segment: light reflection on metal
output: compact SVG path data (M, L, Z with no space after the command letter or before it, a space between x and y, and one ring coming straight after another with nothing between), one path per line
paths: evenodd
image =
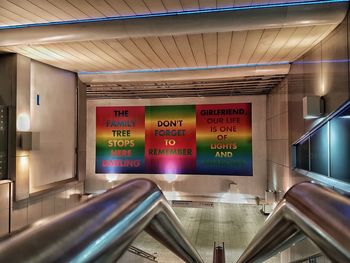
M284 198L269 217L261 230L257 233L240 258L237 263L256 262L262 262L277 253L291 246L298 241L306 237L313 241L328 258L333 262L350 262L350 199L322 186L308 182L304 182L293 187L285 194Z
M128 248L136 237L144 230L155 238L186 262L203 262L197 251L186 237L181 225L175 214L159 188L151 180L137 179L125 183L99 196L72 210L56 216L37 222L28 229L0 245L0 262L83 262L116 262Z

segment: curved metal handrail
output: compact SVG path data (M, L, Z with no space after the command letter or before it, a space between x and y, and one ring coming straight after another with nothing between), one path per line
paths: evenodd
M237 262L241 263L252 262L262 262L278 252L283 250L306 236L313 241L328 258L335 262L350 262L350 199L336 192L322 186L308 182L304 182L294 186L285 194L284 198L269 217L260 231L255 236L249 245Z
M159 188L151 180L137 179L125 183L95 198L72 210L56 216L41 220L28 229L7 241L0 244L0 262L115 262L123 253L140 233L145 230L186 262L203 262L197 251L186 237L179 221Z

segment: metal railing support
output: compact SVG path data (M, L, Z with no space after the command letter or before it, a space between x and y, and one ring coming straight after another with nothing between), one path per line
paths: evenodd
M187 238L179 221L159 188L151 180L137 179L125 183L98 196L78 207L62 214L36 222L27 230L0 244L0 262L104 262L115 262L128 248L136 237L145 230L165 245L183 260L190 263L203 262L199 254Z
M262 262L300 240L307 237L313 241L328 258L335 262L350 262L350 199L336 192L322 186L313 183L305 182L294 186L285 194L284 198L278 205L274 211L268 218L261 230L257 233L242 255L237 262L241 263L254 262Z

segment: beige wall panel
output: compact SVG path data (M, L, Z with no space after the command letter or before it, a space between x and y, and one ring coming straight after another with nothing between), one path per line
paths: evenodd
M46 195L42 200L42 216L45 217L51 216L55 214L55 212L54 207L55 209L54 196L52 195Z
M177 191L195 195L213 195L227 193L230 181L237 183L237 190L236 195L241 197L246 194L252 201L256 195L263 196L266 188L266 124L266 96L241 96L239 97L201 98L187 98L167 100L165 99L139 100L92 100L88 101L87 125L87 188L87 192L92 192L105 189L112 185L103 174L95 175L95 167L96 119L95 110L97 106L126 106L131 105L135 106L140 105L169 105L217 103L225 103L248 102L252 103L253 118L252 122L253 126L253 170L254 176L213 176L191 175L178 175L177 180L173 185L167 183L162 175L133 174L122 175L118 175L118 182L140 177L152 179L162 186L167 191L171 191L172 187ZM192 185L196 185L195 189ZM240 203L243 199L239 199Z
M9 210L0 210L0 237L5 236L9 233Z
M32 62L31 107L31 127L32 131L40 133L40 150L31 152L30 169L30 188L33 189L51 183L75 177L75 157L74 155L76 142L75 125L76 117L75 115L76 111L75 107L76 103L76 79L75 74L61 70L36 62ZM36 105L36 97L38 93L40 96L40 105Z
M28 224L28 201L27 200L23 201L17 202L13 204L13 209L11 215L11 232L18 230L24 227Z
M42 208L42 199L40 198L35 199L29 200L28 207L28 224L31 224L40 219L43 217Z

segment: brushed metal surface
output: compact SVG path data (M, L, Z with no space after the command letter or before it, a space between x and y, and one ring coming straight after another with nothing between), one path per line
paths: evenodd
M125 183L95 198L72 210L56 216L41 220L34 224L27 230L11 239L0 244L0 262L116 262L128 248L136 237L144 230L161 242L186 262L203 262L200 256L188 239L187 239L180 223L158 186L150 180L142 179L136 179Z
M285 194L284 198L269 217L262 228L256 235L237 262L262 262L278 252L290 246L305 237L307 237L314 242L327 257L333 262L349 262L350 258L350 226L349 222L350 204L350 199L334 191L316 184L305 182L294 186Z

